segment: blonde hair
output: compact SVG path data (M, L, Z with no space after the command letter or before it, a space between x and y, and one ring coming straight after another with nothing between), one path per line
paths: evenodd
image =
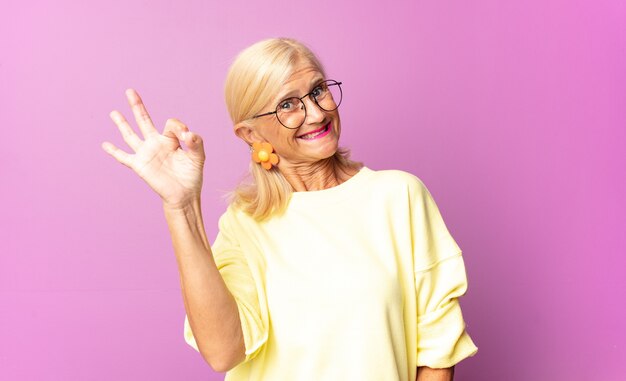
M272 101L277 91L290 77L297 64L303 60L314 66L326 77L325 71L321 63L309 48L299 41L289 38L273 38L260 41L241 51L230 67L225 81L225 99L228 112L234 125L245 121L262 112L262 108ZM280 214L285 210L292 192L291 185L276 167L266 171L258 164L251 161L248 178L243 180L236 188L227 195L230 202L258 221L263 221L275 214ZM331 159L340 167L353 167L360 168L362 164L349 160L350 150L340 147Z

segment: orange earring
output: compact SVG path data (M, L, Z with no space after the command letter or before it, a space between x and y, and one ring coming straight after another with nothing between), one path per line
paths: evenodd
M254 162L262 164L263 169L270 170L272 166L277 164L279 160L277 155L273 152L273 148L270 143L264 142L260 143L254 142L252 146L252 158Z

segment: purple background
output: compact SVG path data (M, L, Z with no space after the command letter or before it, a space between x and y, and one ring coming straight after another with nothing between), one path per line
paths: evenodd
M202 204L209 238L214 239L217 219L224 209L223 192L233 187L246 169L249 157L246 145L233 135L221 93L227 67L238 51L265 37L292 36L309 44L327 66L329 77L344 81L345 101L340 109L343 123L342 144L352 148L354 157L374 169L399 168L419 175L433 194L450 230L464 252L471 287L461 302L470 334L480 349L477 355L457 365L457 380L623 380L626 373L625 180L626 106L626 4L622 1L495 1L318 2L170 1L44 2L3 0L0 11L0 123L3 141L0 151L0 380L221 380L182 339L183 309L174 254L158 197L136 175L102 151L99 144L106 139L129 151L107 114L116 108L130 118L123 91L130 86L138 89L160 130L169 116L179 118L204 137L208 155Z

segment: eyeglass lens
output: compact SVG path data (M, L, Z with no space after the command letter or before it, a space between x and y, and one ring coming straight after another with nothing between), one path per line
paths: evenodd
M321 83L313 89L309 97L313 99L316 104L324 111L332 111L337 109L342 99L342 92L339 84L336 81L328 80ZM289 128L297 128L301 126L306 118L306 109L303 101L296 97L286 99L279 103L276 114L281 124Z

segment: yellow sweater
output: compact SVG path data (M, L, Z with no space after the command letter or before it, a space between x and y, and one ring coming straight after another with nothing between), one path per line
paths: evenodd
M467 279L461 251L447 229L432 196L420 179L409 173L397 170L375 171L365 167L346 182L325 190L293 193L285 213L260 224L230 205L219 221L219 232L211 248L221 274L238 304L246 348L246 359L226 374L226 381L287 380L310 381L357 380L364 381L415 380L417 366L436 368L450 367L478 351L467 333L458 300L467 291ZM197 350L189 324L185 318L185 340Z

